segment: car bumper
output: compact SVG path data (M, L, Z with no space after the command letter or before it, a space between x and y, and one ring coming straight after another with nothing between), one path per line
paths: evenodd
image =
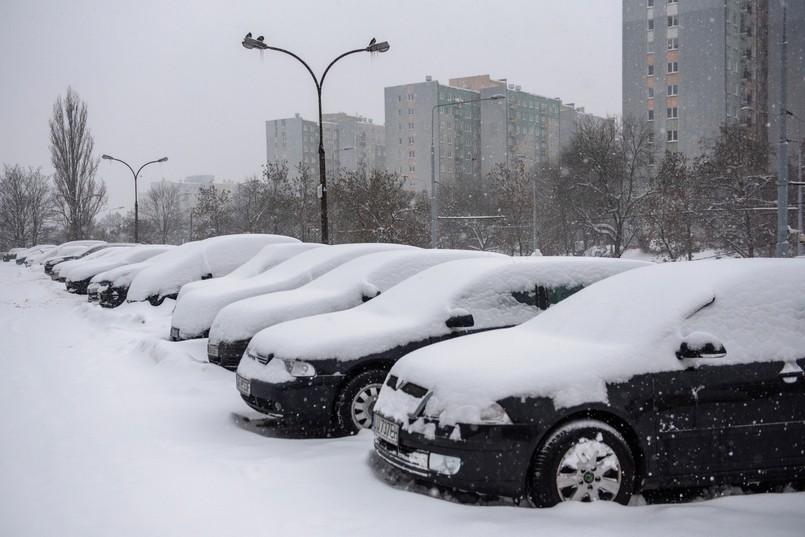
M246 351L250 340L244 339L245 340L227 341L221 341L208 343L207 349L209 362L231 370L237 369L241 359Z
M522 498L526 493L527 476L535 444L531 427L520 425L481 426L473 427L461 426L462 440L450 440L448 436L452 429L443 437L444 431L438 432L435 438L428 439L422 434L400 430L398 445L391 444L376 435L374 445L377 455L387 464L417 480L428 484L490 496L513 498ZM444 461L453 461L448 465L459 466L456 471L445 468Z
M290 424L314 427L326 427L331 425L333 414L332 410L343 376L339 375L323 375L284 383L271 383L253 379L249 380L238 376L237 385L245 402L255 410L275 417L279 417Z
M73 280L66 282L66 288L68 292L76 294L87 294L87 289L90 282L90 278L78 281L73 281Z
M110 287L112 288L102 289L99 292L99 303L101 307L108 308L114 308L124 303L126 299L128 287Z

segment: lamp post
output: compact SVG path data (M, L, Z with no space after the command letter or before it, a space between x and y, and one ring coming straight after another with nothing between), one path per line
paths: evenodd
M247 33L242 42L243 47L248 49L271 50L289 55L301 63L313 78L317 90L318 106L319 142L318 152L319 156L319 166L321 201L321 240L324 245L329 243L327 201L325 154L323 138L322 105L322 88L327 73L335 63L346 56L360 52L381 53L387 52L391 47L387 41L378 43L373 38L367 47L348 51L336 57L326 68L320 78L317 77L307 63L294 53L284 49L267 45L262 35L256 39L252 38L252 33Z
M162 163L167 161L169 157L164 157L160 159L147 162L144 164L135 172L131 166L124 161L103 153L101 158L105 160L112 160L117 161L127 166L132 173L134 178L135 198L134 208L135 218L135 224L134 241L135 243L139 242L138 233L138 200L137 181L139 174L143 168L150 164L157 163Z
M486 101L505 99L505 95L499 94L488 97L464 101L459 101L436 104L432 107L431 136L431 145L430 149L431 157L431 247L434 249L438 248L438 201L436 176L435 141L434 134L435 112L439 107L454 106L476 103Z

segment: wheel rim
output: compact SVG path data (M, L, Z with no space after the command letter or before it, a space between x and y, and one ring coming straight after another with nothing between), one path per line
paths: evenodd
M350 413L354 425L359 429L370 428L373 409L382 385L378 383L374 383L364 387L356 394L351 403L350 409Z
M601 440L599 434L599 439L582 438L575 441L560 459L556 474L556 488L561 501L583 501L587 502L600 500L611 501L615 499L621 489L622 474L620 460L611 447Z

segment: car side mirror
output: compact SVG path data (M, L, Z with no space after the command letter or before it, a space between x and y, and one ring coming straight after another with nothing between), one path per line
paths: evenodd
M449 328L466 328L474 326L474 319L471 314L467 313L468 314L462 314L454 315L447 319L445 324Z
M727 352L724 346L713 336L709 334L701 332L694 332L686 337L680 345L679 349L676 353L677 358L681 360L691 358L713 359L726 357Z

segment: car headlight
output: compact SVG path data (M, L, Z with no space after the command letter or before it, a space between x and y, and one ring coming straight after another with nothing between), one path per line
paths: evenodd
M480 417L482 423L487 424L500 425L511 424L512 422L505 410L499 403L494 403L481 410Z
M428 458L428 469L435 472L446 475L455 475L460 469L462 462L460 458L431 452Z
M293 377L312 377L316 375L316 371L312 364L297 360L283 360L286 369Z

